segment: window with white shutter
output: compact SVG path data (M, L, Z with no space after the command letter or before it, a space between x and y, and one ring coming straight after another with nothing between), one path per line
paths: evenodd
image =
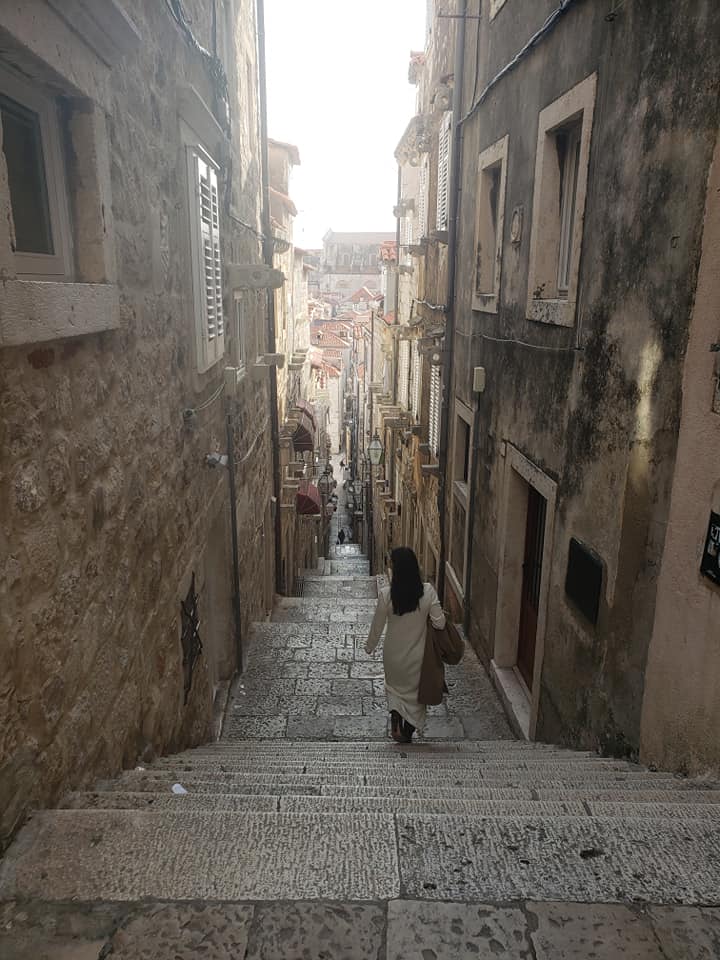
M429 421L428 440L432 454L437 457L439 445L440 421L441 395L441 375L439 366L432 366L430 380Z
M448 110L443 117L439 134L438 171L437 205L436 216L436 227L438 231L448 230L449 208L449 193L450 163L452 128L452 113Z
M413 341L411 351L410 393L409 394L409 408L416 418L420 417L421 376L422 367L420 354L417 346L417 342Z
M419 243L427 234L427 205L428 183L428 157L425 153L422 157L419 173L419 184L417 210L417 234L416 243Z
M413 242L413 222L410 216L406 215L401 218L401 263L408 265L412 262L409 251L409 247Z
M410 353L410 342L406 339L400 340L398 359L398 400L399 404L407 409L408 404Z
M189 183L190 187L191 241L198 370L202 372L210 368L224 353L224 338L225 330L222 297L222 272L220 251L219 206L217 171L207 157L197 148L188 148Z

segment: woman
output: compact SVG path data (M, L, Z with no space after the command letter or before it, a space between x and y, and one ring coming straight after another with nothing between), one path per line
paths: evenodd
M409 743L416 728L423 729L426 707L418 702L418 690L423 659L428 615L433 626L441 630L445 625L445 617L433 585L422 582L417 559L412 549L400 546L391 553L392 581L390 586L381 589L365 650L370 655L375 650L386 622L387 628L383 652L386 697L391 719L391 736L398 742Z

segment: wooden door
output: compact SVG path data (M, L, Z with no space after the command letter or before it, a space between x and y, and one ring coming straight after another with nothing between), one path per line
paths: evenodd
M529 689L532 691L540 591L546 510L546 501L533 487L529 486L524 554L517 664L519 670Z

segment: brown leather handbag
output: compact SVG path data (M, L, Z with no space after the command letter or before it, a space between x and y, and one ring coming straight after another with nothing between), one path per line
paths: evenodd
M442 702L443 696L447 691L444 674L444 664L454 665L460 662L464 653L464 644L455 625L446 617L446 624L444 628L438 629L434 628L429 617L427 623L425 647L418 691L418 702L425 705L436 705Z

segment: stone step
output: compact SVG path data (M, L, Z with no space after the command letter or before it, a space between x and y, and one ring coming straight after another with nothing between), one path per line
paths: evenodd
M340 797L313 795L189 794L182 796L167 793L99 792L76 792L67 796L61 805L62 809L177 809L238 810L336 813L363 813L370 812L437 815L454 814L469 814L486 817L545 816L621 816L627 818L656 818L679 817L686 819L720 818L720 803L685 803L680 796L677 801L637 800L602 801L584 800L463 799L378 797Z
M407 899L487 902L555 899L567 902L609 902L713 904L720 902L719 838L716 818L669 818L645 821L634 817L527 816L491 817L449 814L315 813L184 810L180 806L162 811L81 809L38 812L25 828L0 865L0 900L36 898L67 901L208 900L258 901L319 899L380 901L399 898L401 890Z
M658 784L653 789L642 784L617 782L570 784L566 781L548 781L542 786L508 785L504 782L485 781L469 786L429 786L416 784L412 786L317 783L313 784L305 780L280 782L270 778L260 782L197 780L170 777L120 782L116 781L98 782L93 793L141 793L171 796L173 784L178 783L193 796L231 795L236 796L278 795L282 796L303 795L324 796L346 799L375 797L392 799L395 803L410 798L433 800L535 800L605 802L705 804L720 805L720 791L694 789Z
M407 758L346 761L340 759L276 758L272 766L273 774L300 771L322 775L327 773L342 774L362 773L387 775L392 773L433 775L439 778L456 775L479 775L493 771L511 772L528 771L543 773L559 771L615 771L621 773L649 773L645 769L625 762L591 758L566 758L554 760L531 756L526 758L520 755L515 759L485 759L479 754L458 759L434 758L421 759ZM146 770L217 770L240 773L257 770L259 764L256 759L228 758L206 755L181 759L174 757L162 758L146 766Z
M346 786L351 789L354 785L391 787L399 791L417 786L437 789L439 796L447 787L461 787L469 789L486 784L513 787L527 786L533 788L554 784L608 786L623 785L635 790L640 786L649 789L682 789L676 780L660 777L655 778L638 774L609 773L605 775L582 770L534 772L489 770L483 774L467 774L449 773L443 776L426 773L406 774L374 772L341 773L289 771L285 772L263 771L227 772L211 769L176 769L139 771L123 774L117 781L120 786L138 782L181 782L187 785L198 781L232 785L241 784L271 783L297 785L306 784L319 787L330 785Z
M330 793L340 795L395 795L399 794L442 797L455 794L459 790L469 795L480 788L522 789L532 791L565 789L569 791L656 790L696 793L692 788L683 788L676 780L660 777L655 779L641 775L617 777L588 776L563 777L559 775L544 777L533 775L454 778L381 776L326 776L291 774L274 776L272 772L239 774L185 771L171 775L156 771L128 773L113 781L99 783L96 789L130 791L171 789L175 782L188 789L232 793L262 788L261 792L273 793L282 788L283 792ZM708 795L719 794L715 791L707 791Z

